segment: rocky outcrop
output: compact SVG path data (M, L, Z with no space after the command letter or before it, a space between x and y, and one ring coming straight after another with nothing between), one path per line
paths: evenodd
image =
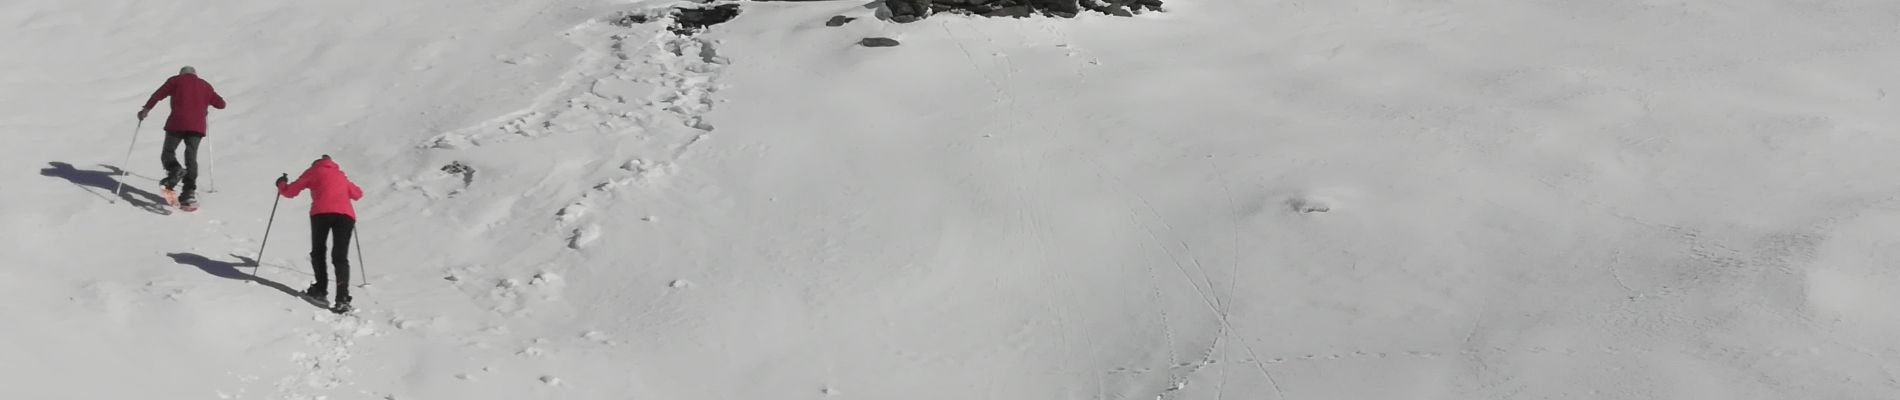
M735 4L726 4L718 6L701 8L677 8L674 15L675 24L671 28L675 33L684 35L698 32L707 27L728 21L738 16L740 12L739 5Z
M670 18L672 24L668 26L669 30L680 35L691 35L699 32L710 26L729 21L739 15L741 7L737 4L724 4L715 6L703 4L691 4L672 8L626 13L611 19L612 23L621 26L628 26L645 23L664 18Z
M1161 0L886 0L885 4L891 14L891 18L898 22L913 22L938 12L955 12L996 17L1023 17L1038 14L1060 17L1073 17L1086 10L1094 11L1112 15L1129 16L1148 11L1161 11Z
M917 21L936 13L950 12L995 17L1026 17L1034 15L1043 15L1059 17L1075 17L1081 13L1090 11L1119 16L1129 16L1152 11L1162 11L1162 0L884 0L883 4L891 19L900 23ZM645 23L651 20L671 16L674 23L670 29L679 34L686 35L698 32L709 26L727 21L737 16L740 12L738 4L726 3L715 6L703 3L695 4L690 3L664 11L668 15L638 14L623 15L612 22L622 25ZM840 26L851 21L849 17L840 16L826 22L827 26ZM798 0L753 0L758 1L802 1Z

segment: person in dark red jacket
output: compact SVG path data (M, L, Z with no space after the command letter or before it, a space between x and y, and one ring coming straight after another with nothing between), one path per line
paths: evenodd
M335 268L337 294L334 309L342 312L350 309L348 246L354 232L355 216L352 202L361 199L363 192L361 188L349 180L342 170L327 154L318 159L294 181L288 181L286 177L280 177L276 182L280 196L293 198L306 189L310 190L312 199L310 214L312 230L312 250L310 255L316 281L303 294L320 300L327 296L328 276L325 266L326 246L326 236L335 236L334 246L329 249L328 255Z
M183 194L177 199L181 204L188 205L195 204L196 177L198 173L197 152L200 141L207 133L206 124L207 107L225 109L226 103L210 84L197 77L194 67L186 66L181 69L179 74L168 79L155 91L137 114L140 120L145 119L154 105L160 100L169 97L171 113L164 127L166 136L162 150L161 162L168 175L160 181L168 193L183 179ZM174 154L180 142L185 143L184 164L180 165Z

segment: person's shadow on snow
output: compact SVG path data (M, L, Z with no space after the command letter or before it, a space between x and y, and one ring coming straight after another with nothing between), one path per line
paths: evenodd
M301 292L283 284L261 277L241 271L239 266L253 266L258 265L256 261L247 257L232 255L237 258L239 262L230 262L213 260L198 254L188 253L171 253L167 255L178 263L196 267L211 275L228 279L252 281L280 291L286 294L303 299L314 306L322 307L326 306L304 296Z
M120 168L108 165L100 165L108 171L78 169L69 163L52 161L49 168L40 169L40 175L65 179L76 185L87 187L87 191L102 198L111 199L100 192L102 190L107 193L120 188L120 182L116 176L123 172ZM132 205L156 214L167 215L171 213L164 205L164 199L159 195L145 191L131 185L124 185L120 197Z

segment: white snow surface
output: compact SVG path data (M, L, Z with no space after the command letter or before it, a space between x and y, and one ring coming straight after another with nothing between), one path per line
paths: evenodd
M693 37L607 23L618 13L673 4L543 0L141 1L11 0L0 9L0 133L0 260L0 399L1900 399L1900 190L1894 65L1900 50L1900 3L1874 0L1500 1L1171 1L1167 13L1119 17L988 19L946 15L911 24L886 23L866 1L745 2L740 18ZM368 193L361 203L358 314L335 316L286 293L309 285L307 198L272 201L271 180L329 153ZM154 205L163 104L135 135L134 111L165 77L192 64L232 105L211 113L202 211L176 214ZM873 35L901 40L898 48L857 47ZM822 25L833 14L860 18L840 28Z

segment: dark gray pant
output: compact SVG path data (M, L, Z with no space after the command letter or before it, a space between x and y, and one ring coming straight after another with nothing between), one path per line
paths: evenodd
M196 188L196 179L198 172L197 153L199 145L205 135L201 132L167 131L162 151L161 162L167 174L166 182L172 183L165 185L168 189L182 179L182 192L187 194L194 193ZM184 159L182 167L174 154L181 141L185 144Z
M337 285L337 300L342 301L349 301L350 264L347 257L349 244L354 230L354 219L346 215L334 213L311 215L312 239L312 250L310 254L314 275L318 287L327 286L329 275L326 270L326 253L330 257L328 261L334 265ZM335 238L334 244L326 251L326 243L332 234Z

